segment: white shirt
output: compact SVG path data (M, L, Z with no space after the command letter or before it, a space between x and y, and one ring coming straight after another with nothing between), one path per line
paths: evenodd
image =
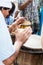
M15 54L14 46L12 44L11 38L6 24L5 21L4 17L1 11L0 12L0 60L2 61L6 59L12 55L14 52Z
M0 61L0 65L4 65L3 62Z

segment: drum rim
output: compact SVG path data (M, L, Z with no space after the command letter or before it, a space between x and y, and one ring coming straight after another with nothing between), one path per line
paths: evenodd
M42 54L43 52L43 50L41 49L37 49L27 48L23 46L21 47L21 51L33 54Z
M33 48L28 46L28 47L24 45L23 44L24 47L29 48L34 50L38 50L43 48Z
M40 46L35 46L37 47L34 46L33 48L32 43L30 46L30 43L32 42L27 42L23 44L23 46L31 49L42 49L42 48L41 44ZM35 36L33 37L38 36L36 38L42 39L41 38L39 35L33 34L30 36L30 38L29 40L32 41L30 39L32 38L31 37ZM39 41L40 41L40 40L39 39ZM40 44L40 43L39 42L39 44ZM27 40L27 41L28 41L28 40Z

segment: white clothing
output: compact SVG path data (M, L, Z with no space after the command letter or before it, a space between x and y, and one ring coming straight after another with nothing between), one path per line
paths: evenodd
M6 65L4 63L0 61L0 65Z
M6 59L11 56L11 55L15 53L14 46L12 45L12 41L10 35L6 24L5 21L4 17L1 11L0 12L0 61L2 61Z
M1 0L0 1L0 7L12 8L12 5L10 1L8 0L3 0L5 1Z

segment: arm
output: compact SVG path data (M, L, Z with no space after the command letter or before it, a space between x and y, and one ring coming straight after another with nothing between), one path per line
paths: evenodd
M20 32L17 30L16 31L16 37L17 41L15 42L14 47L16 51L14 54L5 60L3 61L5 65L11 65L12 63L13 62L14 62L18 54L20 49L23 44L28 38L31 34L32 32L32 31L30 27L28 29L27 27L24 31Z
M20 10L22 10L26 8L27 6L27 4L28 6L30 2L31 4L32 0L28 0L22 4L18 6Z
M15 13L14 19L15 18L18 16L19 11L18 9Z
M19 52L19 50L21 46L22 45L21 42L17 41L14 43L17 44L16 50L17 48L16 52L11 56L2 62L6 65L11 65L15 60ZM18 47L19 49L17 49Z
M41 41L42 49L43 51L43 24L42 26L41 37Z
M18 25L24 22L25 18L24 17L20 17L20 18L16 20L13 24L9 26L9 31L12 32L12 30L17 28Z

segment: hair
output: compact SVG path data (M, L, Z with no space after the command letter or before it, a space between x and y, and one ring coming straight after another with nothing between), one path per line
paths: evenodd
M2 8L6 10L11 8L1 7L0 6L0 10L2 10Z
M9 10L9 15L12 15L13 11L14 13L15 8L15 4L13 3L12 2L12 7L10 11Z
M2 10L2 7L0 7L0 10Z

